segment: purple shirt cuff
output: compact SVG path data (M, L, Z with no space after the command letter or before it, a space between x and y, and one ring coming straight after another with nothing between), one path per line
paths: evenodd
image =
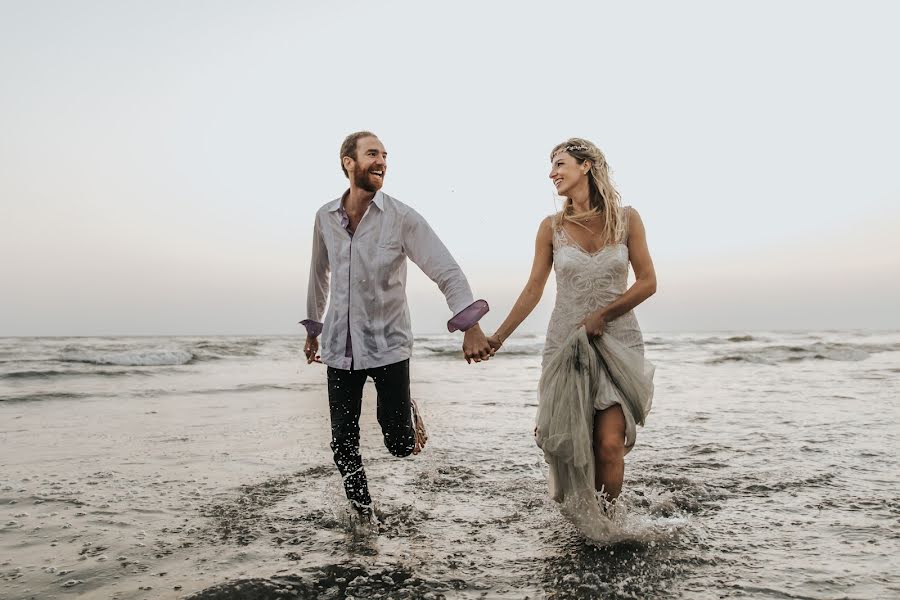
M489 305L485 300L481 299L474 302L451 318L448 322L448 331L453 332L458 330L465 331L474 326L489 310Z
M308 337L317 337L321 334L323 327L323 323L313 320L307 319L300 322L306 329Z

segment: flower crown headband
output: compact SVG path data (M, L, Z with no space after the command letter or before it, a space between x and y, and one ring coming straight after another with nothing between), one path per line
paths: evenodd
M558 150L553 156L561 152L588 152L589 148L584 145L574 145L570 144L563 147Z

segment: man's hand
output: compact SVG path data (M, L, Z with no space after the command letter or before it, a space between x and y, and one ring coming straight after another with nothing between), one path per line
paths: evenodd
M314 362L321 363L320 356L317 354L319 347L318 337L307 336L306 342L304 348L304 352L306 356L308 365Z
M606 326L606 317L599 311L589 314L582 323L586 330L587 335L590 337L597 337L602 335Z
M479 325L476 324L464 333L463 351L467 363L486 361L494 354L494 352Z

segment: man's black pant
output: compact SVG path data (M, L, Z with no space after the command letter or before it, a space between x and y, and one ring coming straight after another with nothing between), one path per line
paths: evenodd
M377 393L377 417L383 433L385 445L393 456L402 457L410 455L414 449L415 433L411 410L409 359L386 366L361 370L342 370L329 367L327 373L332 435L331 447L334 453L334 460L342 476L347 497L358 506L372 504L359 450L359 424L363 387L368 377L373 379Z

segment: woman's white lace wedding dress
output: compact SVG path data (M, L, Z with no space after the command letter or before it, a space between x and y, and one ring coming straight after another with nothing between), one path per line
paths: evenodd
M626 237L621 243L605 246L596 252L588 253L575 242L561 226L553 226L553 253L557 287L556 303L549 322L543 355L536 438L550 467L550 493L561 505L563 512L587 537L599 541L610 541L614 530L594 491L593 424L594 413L620 403L626 418L626 453L634 446L637 425L642 425L652 403L654 366L643 358L643 339L636 317L631 311L608 323L602 336L589 340L581 323L588 314L606 306L626 291L629 262L626 219Z

